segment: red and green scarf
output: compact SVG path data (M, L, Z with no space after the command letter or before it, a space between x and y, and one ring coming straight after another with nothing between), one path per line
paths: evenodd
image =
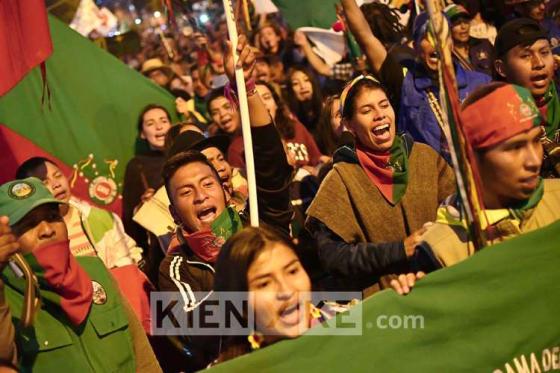
M205 261L211 263L215 262L222 246L228 238L243 228L242 222L238 213L231 207L227 207L215 220L211 225L211 230L206 230L195 232L191 234L183 236L190 249L199 257Z
M547 91L543 97L539 100L537 100L537 105L546 122L544 126L547 138L551 140L555 140L558 131L560 126L560 102L555 84L552 81Z
M78 263L75 258L71 255L69 247L69 241L64 241L45 246L39 248L30 253L24 254L24 257L38 279L40 290L41 300L46 303L54 304L61 308L71 323L75 325L80 325L87 317L92 302L93 290L92 280L87 273Z
M408 182L408 156L405 144L403 140L400 136L396 136L391 147L387 152L381 153L374 152L358 143L356 145L356 151L359 162L369 179L378 189L387 201L393 205L397 204L405 194Z

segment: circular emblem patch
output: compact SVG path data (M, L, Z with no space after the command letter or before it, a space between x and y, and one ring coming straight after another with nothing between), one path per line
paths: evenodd
M102 305L106 303L107 299L107 295L105 290L103 286L99 283L95 281L92 281L93 291L93 303L97 305Z
M25 199L29 197L34 194L35 190L34 186L26 182L19 182L17 183L12 185L9 189L8 193L10 197L17 199Z
M529 105L525 103L522 103L519 107L519 111L522 117L521 120L522 121L533 119L534 116L533 111Z
M110 178L103 176L98 176L90 183L89 188L89 195L91 199L98 203L107 205L112 203L116 199L118 189L116 184L114 180Z

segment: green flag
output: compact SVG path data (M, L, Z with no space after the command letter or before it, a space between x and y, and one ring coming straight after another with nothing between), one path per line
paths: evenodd
M174 98L169 93L71 29L51 15L49 22L54 49L52 56L46 61L48 85L51 93L51 110L46 104L41 106L42 90L42 79L39 69L35 69L29 74L13 89L0 99L0 144L3 150L3 155L0 160L0 183L12 179L19 163L32 156L44 156L55 159L71 180L73 192L79 197L119 212L121 203L122 181L127 162L134 154L137 143L137 116L144 106L151 103L161 104L174 113ZM174 114L172 120L177 120Z
M485 249L462 263L435 272L420 280L408 296L400 296L392 290L383 291L362 303L362 336L304 336L294 340L284 341L245 356L217 366L213 371L298 372L333 371L340 372L509 372L540 372L560 370L560 244L557 238L560 234L560 221L550 226ZM327 325L335 325L334 318Z
M330 29L332 24L336 21L336 17L335 4L339 3L339 0L273 0L273 2L277 7L288 24L294 30L300 27L311 26L326 29Z

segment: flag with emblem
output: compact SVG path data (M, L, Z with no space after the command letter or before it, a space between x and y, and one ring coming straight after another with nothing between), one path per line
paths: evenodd
M43 156L54 160L70 179L73 194L80 198L116 212L120 212L121 204L122 181L127 162L142 146L138 139L136 121L139 113L145 105L155 103L164 106L174 114L174 99L169 93L71 29L56 18L49 16L48 20L54 51L45 63L51 95L49 104L41 105L43 83L40 70L34 69L12 89L0 99L0 148L4 150L0 162L0 183L13 179L18 165L28 158L34 156ZM5 50L0 50L0 61L7 55Z

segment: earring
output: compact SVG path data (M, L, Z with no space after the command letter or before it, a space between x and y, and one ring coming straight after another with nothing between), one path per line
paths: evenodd
M255 350L260 348L264 340L264 337L262 333L254 331L253 330L249 336L248 335L248 340L251 346L252 350Z

